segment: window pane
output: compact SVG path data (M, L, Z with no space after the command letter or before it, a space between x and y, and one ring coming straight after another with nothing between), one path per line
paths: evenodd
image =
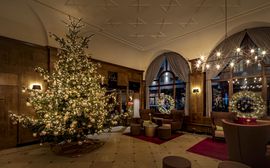
M170 85L166 86L160 86L160 93L165 93L163 94L169 95L173 97L173 85Z
M159 79L160 85L162 85L173 84L174 80L173 76L171 72L166 72L162 74Z
M150 109L152 109L157 110L157 106L158 92L158 87L154 87L150 86L149 89L149 105Z
M226 81L222 81L220 82L212 82L212 109L213 111L217 111L228 112L229 100L229 83Z
M176 96L175 101L177 111L178 110L184 110L185 104L185 97L186 97L185 93L186 89L186 84L184 83L180 83L180 81L178 85L176 85Z
M249 78L244 78L234 79L233 82L233 93L236 93L243 90L247 90L255 92L261 92L262 88L262 78L260 77L251 77Z

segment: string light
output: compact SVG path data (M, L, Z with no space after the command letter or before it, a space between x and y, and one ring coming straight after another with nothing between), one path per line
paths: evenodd
M230 65L230 67L234 67L234 62L231 62Z
M261 62L263 62L264 58L267 53L265 50L261 50L260 48L247 48L247 46L243 46L243 48L236 46L237 47L232 50L234 50L233 52L223 53L222 52L224 51L220 50L214 53L211 57L211 59L206 60L204 56L200 56L200 58L197 62L196 68L197 67L198 68L201 66L205 65L206 70L208 70L211 66L215 66L219 70L222 64L222 67L226 67L227 66L223 64L228 62L231 68L235 67L237 65L234 63L237 63L242 60L248 65L253 64L257 64L259 68L261 66ZM227 4L227 0L225 0L225 20L225 34L224 45L227 38L227 9L228 11ZM227 61L230 60L230 62Z

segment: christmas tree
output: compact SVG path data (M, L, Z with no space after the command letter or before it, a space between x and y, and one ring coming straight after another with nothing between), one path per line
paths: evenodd
M29 94L28 103L34 108L36 115L34 116L19 115L12 113L10 114L10 118L17 123L17 121L25 127L31 128L33 132L33 136L40 136L41 142L67 142L76 141L81 143L86 139L89 134L101 133L106 129L117 123L119 116L110 112L114 109L116 100L114 94L110 94L106 93L106 89L101 86L104 77L97 72L100 65L91 61L91 57L84 52L87 47L91 36L86 37L80 36L81 31L84 25L82 24L81 20L78 21L70 19L70 23L65 25L67 25L68 31L63 39L54 34L51 36L60 44L60 49L58 53L59 60L55 64L53 72L49 72L42 68L39 67L34 70L40 73L47 85L46 91L39 91L30 89L26 89Z

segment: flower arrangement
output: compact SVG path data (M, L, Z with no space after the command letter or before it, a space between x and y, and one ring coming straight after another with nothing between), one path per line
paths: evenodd
M175 102L173 98L170 96L168 95L164 95L160 97L157 101L158 108L159 112L160 112L164 114L169 114L171 113L171 109L172 111L175 107Z

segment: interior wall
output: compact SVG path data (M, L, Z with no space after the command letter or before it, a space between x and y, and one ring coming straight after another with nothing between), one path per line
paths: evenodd
M68 16L64 14L51 9L47 9L45 6L25 0L2 0L0 7L0 36L2 36L27 42L43 46L47 46L58 47L58 44L50 37L50 33L54 33L60 36L64 36L66 29L64 22L68 22ZM92 31L83 32L82 31L83 35L88 35L95 34L90 42L88 52L93 58L112 63L136 69L143 70L142 64L144 61L144 57L142 52L125 44L102 35L98 30L92 28ZM89 25L85 25L88 26L89 29Z

